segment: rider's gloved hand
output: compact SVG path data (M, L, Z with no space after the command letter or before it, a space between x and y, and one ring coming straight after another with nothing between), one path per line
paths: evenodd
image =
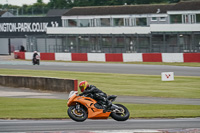
M82 93L80 94L79 95L79 96L83 96L83 93Z

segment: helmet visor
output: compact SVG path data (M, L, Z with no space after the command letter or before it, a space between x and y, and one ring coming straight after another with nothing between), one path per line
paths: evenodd
M79 87L82 93L84 90L84 86L81 86Z

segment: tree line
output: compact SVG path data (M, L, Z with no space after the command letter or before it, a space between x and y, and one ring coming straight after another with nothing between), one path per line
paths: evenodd
M161 4L176 3L180 1L181 0L51 0L47 3L44 3L43 0L37 0L37 2L31 5L25 5L19 6L7 4L1 5L0 3L0 9L5 10L7 10L16 15L16 14L21 15L34 15L45 14L47 13L49 9L69 9L73 7L77 7L92 6L103 6L122 5L128 5L147 4Z

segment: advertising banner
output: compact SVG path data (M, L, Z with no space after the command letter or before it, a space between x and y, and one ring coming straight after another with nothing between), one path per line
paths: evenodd
M61 17L11 17L7 18L0 18L0 35L1 39L3 37L9 38L10 37L24 37L30 35L39 35L46 34L46 31L47 27L61 27L62 25Z

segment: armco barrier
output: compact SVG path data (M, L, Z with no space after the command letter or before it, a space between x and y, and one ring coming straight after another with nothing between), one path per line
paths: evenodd
M143 53L143 62L162 62L162 54L160 53Z
M123 62L123 55L120 53L121 54L115 53L110 54L112 53L107 53L105 54L106 58L106 62Z
M52 60L71 61L93 61L112 62L200 62L200 53L37 53L41 56L41 60ZM17 57L18 55L18 59L32 59L32 57L33 53L29 52L26 52L24 55L24 52L16 52L14 53Z
M32 60L33 56L33 52L25 52L25 59L28 60ZM40 56L40 53L37 54Z
M88 61L87 57L87 53L72 53L72 61Z
M71 54L72 53L55 53L55 60L62 61L72 61Z
M183 53L162 53L162 61L165 62L183 62Z
M184 62L200 62L200 53L185 53L183 54L184 58Z
M14 55L15 59L25 59L25 52L14 52Z
M22 87L39 90L45 90L61 92L69 92L73 90L77 91L78 89L77 87L78 81L74 79L61 79L57 78L41 77L32 77L20 76L16 76L0 75L0 85L4 86L13 87Z
M123 62L142 62L143 61L142 54L143 53L123 53Z
M100 61L105 62L105 53L87 53L88 57L87 55L88 58L88 61Z
M40 53L40 59L43 60L55 60L55 53Z

